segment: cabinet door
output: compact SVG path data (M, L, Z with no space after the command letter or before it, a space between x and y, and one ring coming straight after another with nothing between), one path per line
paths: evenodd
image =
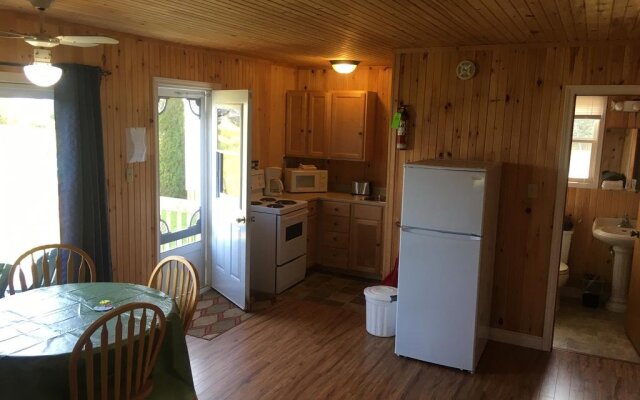
M334 92L331 94L330 145L330 157L335 159L358 160L364 160L364 148L366 97L366 92L357 92Z
M303 91L292 91L287 92L286 115L285 148L285 155L292 156L302 157L306 156L307 139L307 93Z
M328 152L328 131L327 126L328 112L328 95L324 92L309 92L308 97L307 142L307 150L308 156L318 158L323 158L327 156Z
M317 241L317 215L315 214L308 217L307 230L307 268L314 266L317 262L317 247L318 249Z
M381 222L376 220L361 219L353 218L352 221L350 242L351 246L350 268L353 270L363 272L370 274L380 275L381 256Z

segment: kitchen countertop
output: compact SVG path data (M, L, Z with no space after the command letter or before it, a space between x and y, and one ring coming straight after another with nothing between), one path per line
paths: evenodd
M307 201L318 200L324 200L363 204L384 207L386 206L386 201L371 201L362 199L362 196L355 196L348 193L333 192L311 193L293 193L285 192L282 197L294 200L303 200Z

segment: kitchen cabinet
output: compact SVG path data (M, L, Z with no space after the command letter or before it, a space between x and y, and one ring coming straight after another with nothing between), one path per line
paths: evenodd
M350 237L350 269L360 272L372 275L380 275L381 264L382 236L382 208L376 206L358 205L353 205L353 211L351 220Z
M379 206L322 200L320 204L321 216L321 224L318 231L318 241L321 255L318 261L321 266L338 269L345 273L379 278L381 274L382 228L383 208Z
M329 159L336 159L358 161L370 161L373 156L376 94L372 92L360 91L340 91L331 93L330 108L330 146Z
M349 229L350 207L349 203L330 201L322 201L322 217L323 223L321 231L320 239L322 243L322 250L320 263L324 266L342 269L348 269L349 265L349 248L348 244L349 238Z
M309 91L288 91L287 96L285 138L285 156L327 159L334 159L358 161L369 161L373 158L375 122L376 93L364 91L333 91L329 92Z
M317 233L317 220L318 216L317 209L317 201L309 201L308 204L307 236L307 269L317 264L318 260L317 259L318 244Z
M328 147L329 139L327 127L328 111L328 94L324 92L289 91L287 93L285 141L285 155L295 157L326 158L328 154Z

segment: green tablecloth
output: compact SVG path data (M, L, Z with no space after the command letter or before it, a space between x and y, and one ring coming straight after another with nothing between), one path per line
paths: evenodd
M70 354L77 340L89 325L103 314L92 309L102 299L110 299L115 307L132 302L142 302L153 303L162 309L167 319L167 330L153 375L154 392L151 398L164 399L193 399L195 394L187 347L178 310L173 300L160 291L139 285L119 283L82 283L54 286L37 289L0 299L0 399L68 399L68 364Z

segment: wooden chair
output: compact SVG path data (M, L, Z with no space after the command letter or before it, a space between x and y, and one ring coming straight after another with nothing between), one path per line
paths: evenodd
M183 257L177 256L169 256L160 261L154 269L148 284L149 287L162 291L175 300L180 311L183 323L183 329L185 334L190 324L197 304L199 292L199 279L197 271L193 265Z
M153 391L153 383L151 376L166 332L166 319L161 309L154 304L144 303L130 303L110 311L91 324L79 338L71 354L69 365L69 383L71 399L76 400L80 398L93 400L96 396L102 400L113 399L144 399ZM83 381L80 375L84 375L84 387L79 383ZM99 344L99 349L94 349L94 344ZM93 381L99 377L99 382ZM84 368L79 368L82 363Z
M49 244L33 248L21 255L13 265L9 273L9 291L11 295L15 294L15 276L17 272L21 291L58 284L84 282L95 282L96 276L95 264L89 255L83 250L72 245L64 244ZM32 284L28 286L25 271L30 272ZM63 282L63 267L66 272L66 281ZM87 272L90 277L86 279ZM62 259L66 257L66 261Z

